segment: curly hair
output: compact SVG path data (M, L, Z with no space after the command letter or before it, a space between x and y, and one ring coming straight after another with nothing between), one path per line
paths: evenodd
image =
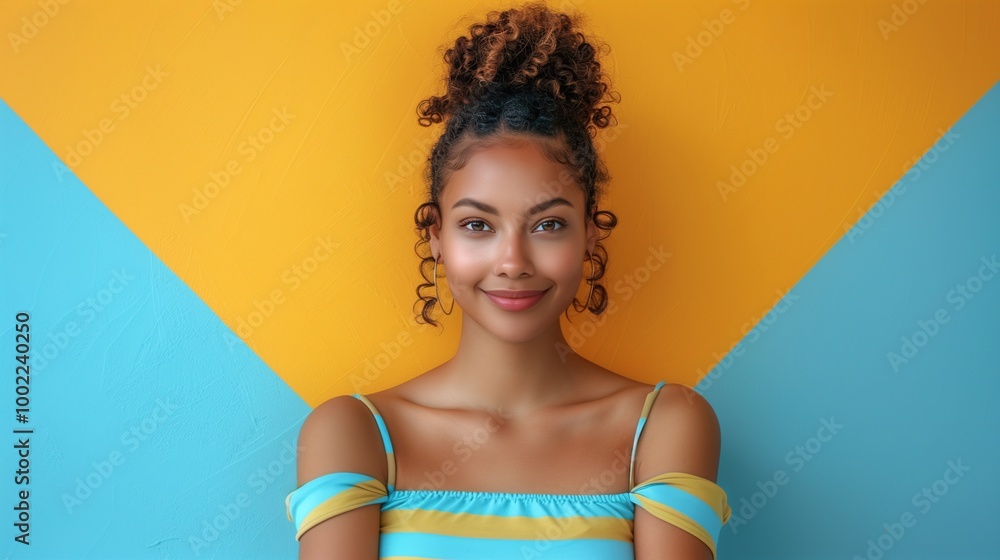
M552 11L541 2L531 2L514 9L488 12L485 22L471 24L468 36L459 36L443 55L448 69L445 94L424 99L416 106L421 127L445 122L445 129L429 153L425 175L428 188L426 201L417 207L414 217L419 238L414 248L421 260L419 268L425 283L418 285L416 307L422 305L416 321L438 326L430 314L437 301L434 292L434 256L429 252L430 230L440 217L439 197L452 172L462 168L475 149L503 141L509 137L535 139L548 159L564 164L573 180L584 189L585 213L602 232L591 255L592 270L587 282L593 287L593 302L572 301L577 312L588 309L597 316L604 312L608 303L607 289L599 283L607 267L607 252L601 242L617 224L617 217L611 211L597 209L610 176L591 140L600 129L617 123L606 101L620 102L598 60L597 42L576 30L584 16Z

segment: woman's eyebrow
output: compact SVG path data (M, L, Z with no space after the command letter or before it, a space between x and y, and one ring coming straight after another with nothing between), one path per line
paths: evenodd
M453 205L452 209L462 206L468 206L473 207L483 212L495 215L500 215L495 207L486 203L469 198L462 198ZM542 202L529 209L525 215L531 215L536 214L556 205L565 205L572 208L573 204L569 201L561 197L556 197Z

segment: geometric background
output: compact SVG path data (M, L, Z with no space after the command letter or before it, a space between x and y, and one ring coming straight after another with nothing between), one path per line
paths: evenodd
M18 545L12 512L3 555L18 558L292 558L297 550L282 500L295 486L294 445L299 425L311 408L336 394L376 391L414 376L451 356L462 319L445 316L443 332L414 324L411 309L418 280L411 215L423 195L419 164L436 132L416 126L415 103L439 89L438 48L488 9L509 4L365 2L338 8L312 3L75 4L11 2L0 8L7 43L0 54L0 331L8 342L10 429L34 429L30 437L31 546ZM1000 182L996 178L1000 120L1000 8L989 2L759 3L740 0L669 7L620 2L565 2L591 16L588 27L612 46L608 66L623 102L613 108L620 122L599 143L614 179L606 203L621 220L609 241L608 288L620 310L595 327L582 315L563 325L582 355L646 383L661 379L693 385L714 405L724 434L719 478L735 514L720 537L720 558L983 558L1000 556L1000 538L986 519L1000 490L995 396L1000 394L1000 285L992 281L1000 236ZM15 314L30 313L32 374L28 421L15 420ZM646 254L660 247L671 254L665 266L643 277ZM11 473L18 467L13 431L1 459ZM20 486L8 478L8 504L14 508Z
M697 386L716 409L725 432L719 476L734 512L719 542L731 558L856 558L960 558L1000 558L1000 534L987 529L995 498L1000 494L1000 452L996 443L1000 422L996 399L1000 392L1000 182L995 175L1000 133L1000 83L948 132L955 144L940 153L930 152L789 291L787 308L760 325L759 338L752 333Z

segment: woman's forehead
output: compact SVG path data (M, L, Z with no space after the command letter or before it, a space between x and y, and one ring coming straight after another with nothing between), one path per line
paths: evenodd
M441 197L444 206L449 210L457 201L470 199L484 203L503 213L520 213L554 198L564 199L577 208L582 206L583 198L582 190L567 168L565 164L553 161L531 142L513 145L501 144L481 147L471 156L462 168L454 171L451 175Z

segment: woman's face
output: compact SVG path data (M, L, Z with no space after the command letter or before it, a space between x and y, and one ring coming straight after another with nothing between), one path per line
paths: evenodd
M581 188L562 164L548 160L532 140L514 145L500 145L478 148L463 168L452 173L440 197L441 225L429 228L432 253L443 265L448 286L456 304L462 308L464 315L508 340L528 340L546 328L568 308L583 283L584 263L596 244L597 229L592 220L585 220L584 196ZM525 309L509 309L486 293L498 290L521 291L545 291L540 300ZM588 286L579 298L582 302L589 291ZM449 295L441 295L447 306Z

